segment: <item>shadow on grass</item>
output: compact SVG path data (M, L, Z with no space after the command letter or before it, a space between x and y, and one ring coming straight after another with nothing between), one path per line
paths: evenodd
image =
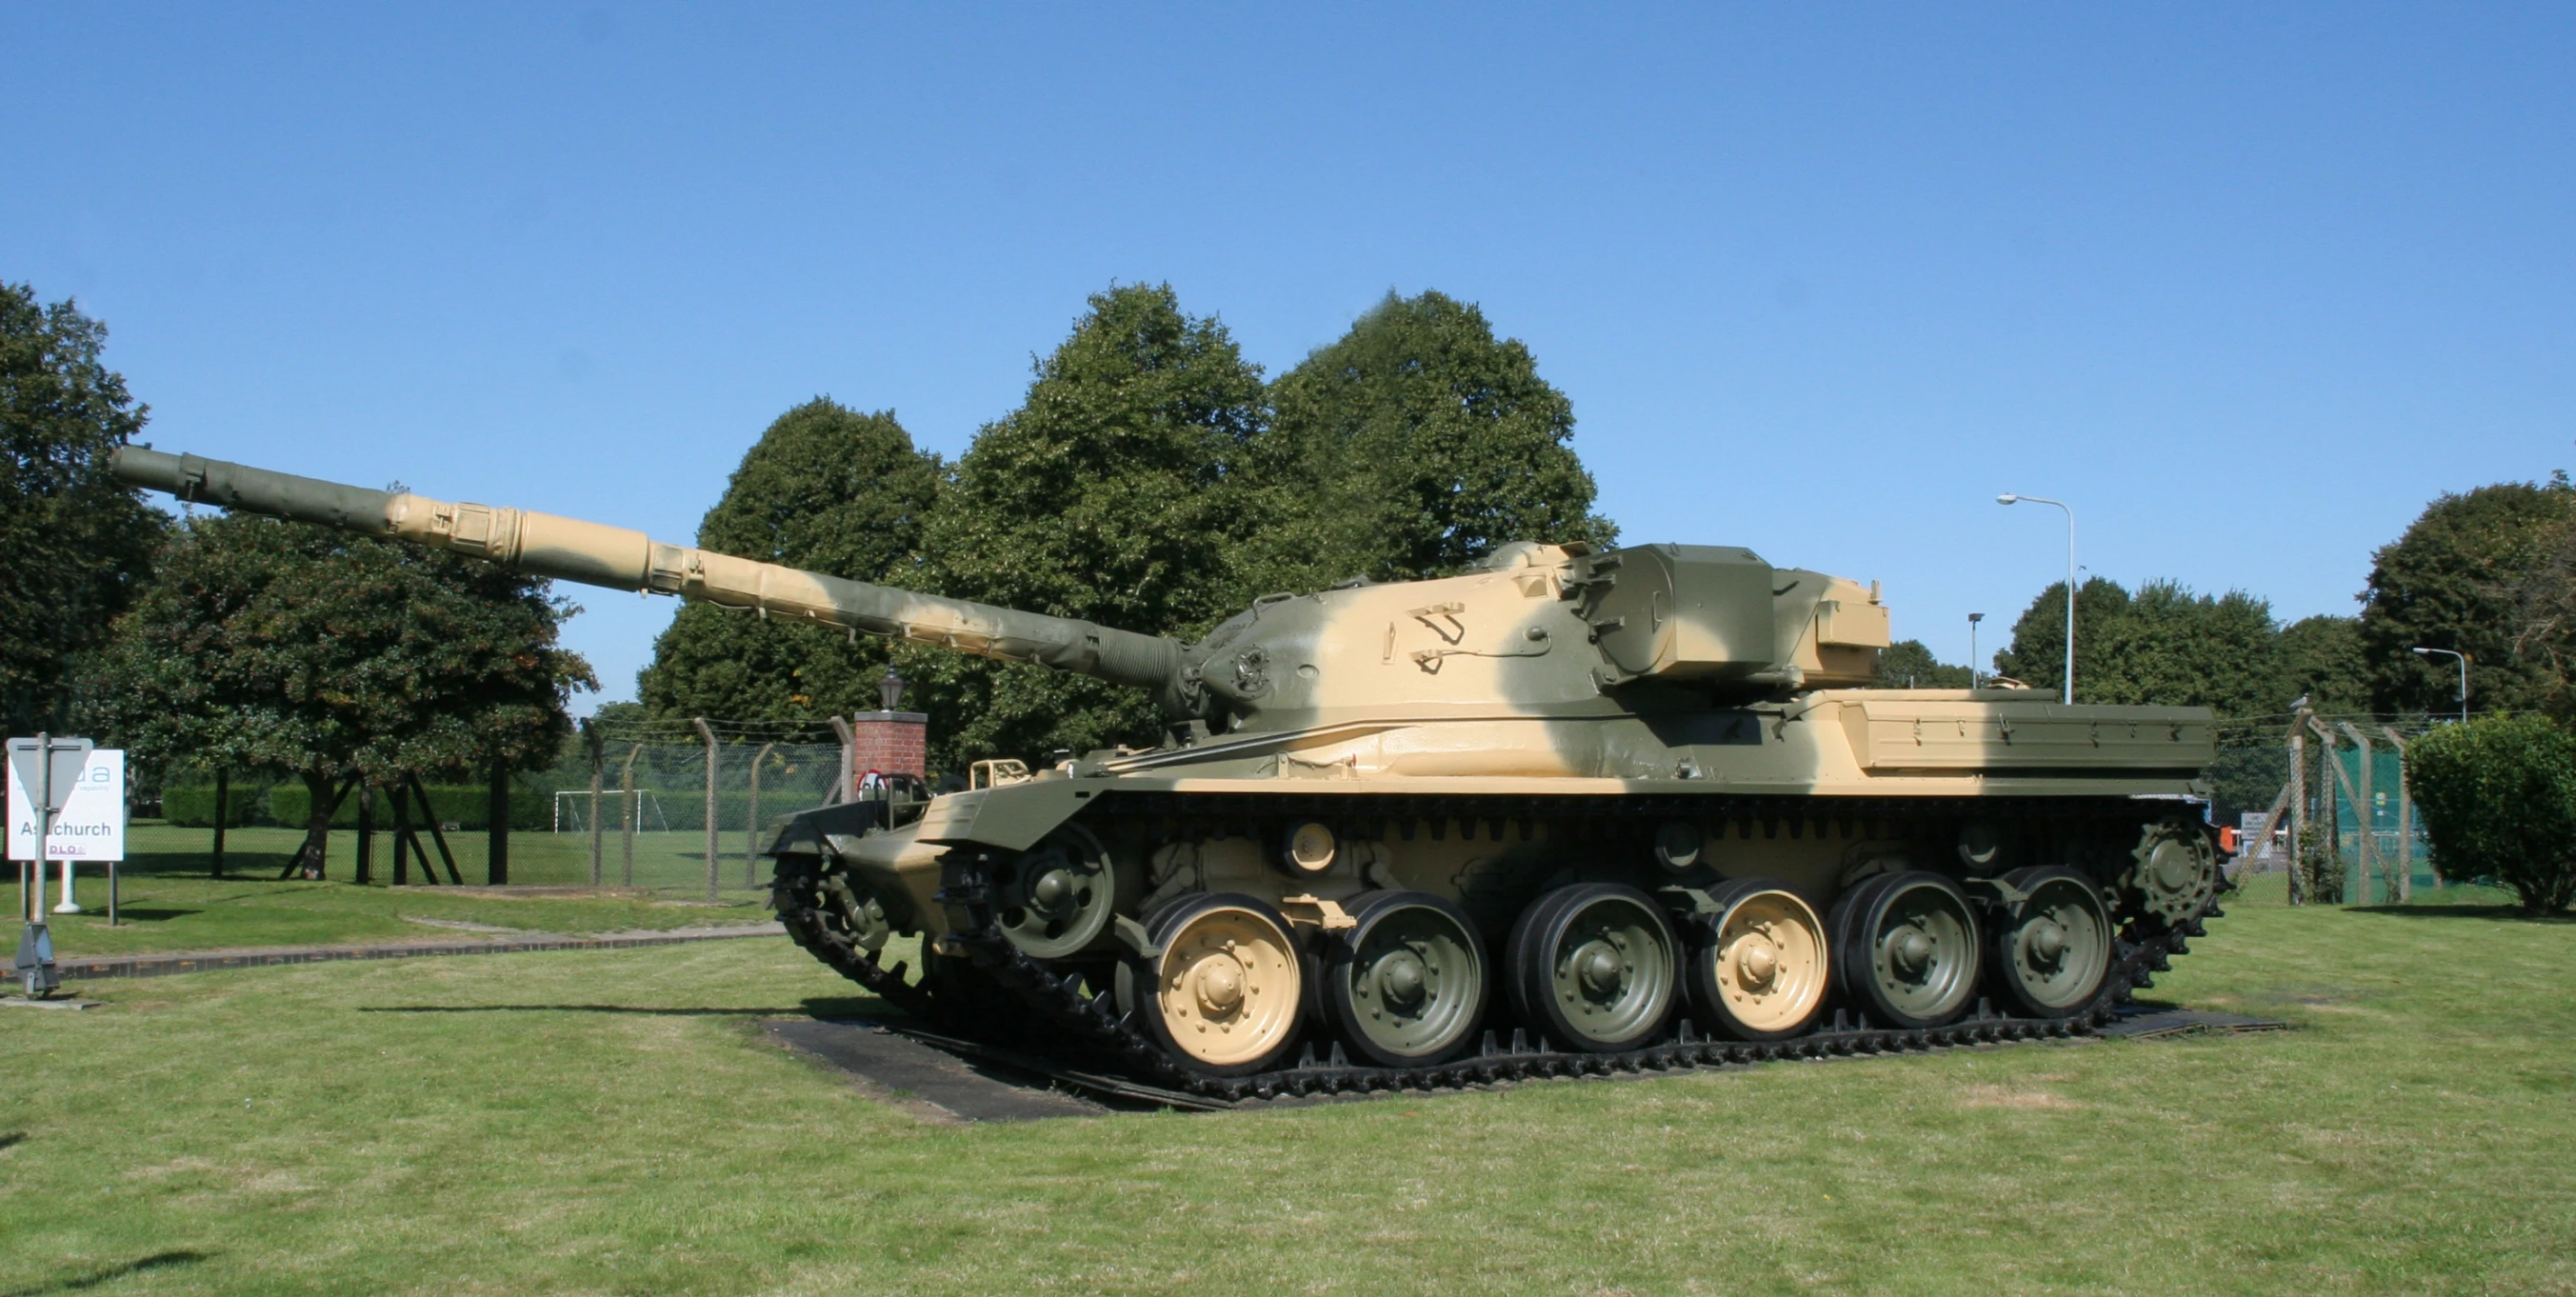
M785 1017L801 1015L828 1020L869 1017L890 1012L890 1006L872 997L807 998L795 1006L735 1007L690 1006L684 1007L581 1004L361 1006L358 1013L437 1014L462 1014L534 1012L661 1016Z
M118 913L119 922L159 922L199 914L202 910L185 908L144 908L129 906L119 906ZM93 906L93 910L104 922L105 912L104 906Z
M174 1250L156 1254L81 1277L43 1286L14 1290L0 1297L40 1297L40 1295L83 1291L143 1272L197 1263L211 1259L211 1254L190 1250Z
M11 1131L9 1132L0 1132L0 1150L5 1150L25 1141L28 1137L25 1131Z
M2536 913L2515 905L2499 904L2486 905L2466 904L2407 904L2350 907L2357 913L2408 918L2474 918L2501 921L2516 921L2541 924L2561 924L2576 923L2576 914L2563 913L2549 914Z

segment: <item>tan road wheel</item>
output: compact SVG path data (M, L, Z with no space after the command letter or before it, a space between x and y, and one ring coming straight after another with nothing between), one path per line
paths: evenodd
M1303 975L1300 951L1285 920L1268 903L1240 894L1213 894L1180 901L1156 915L1151 937L1162 953L1151 960L1154 993L1138 1008L1145 1030L1181 1064L1204 1075L1247 1075L1273 1067L1295 1041L1301 1015Z
M1774 880L1747 879L1730 882L1713 893L1718 912L1706 922L1705 937L1692 952L1688 968L1688 987L1696 1017L1709 1030L1739 1039L1770 1042L1807 1032L1823 1005L1828 983L1828 951L1822 923L1812 907Z

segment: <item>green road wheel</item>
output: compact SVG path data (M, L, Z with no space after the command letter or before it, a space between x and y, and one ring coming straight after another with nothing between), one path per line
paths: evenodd
M1991 980L2018 1012L2042 1018L2073 1017L2095 998L2113 959L2113 931L2098 889L2085 875L2063 867L2035 867L2008 874L2001 881L2008 887L2026 894L2027 899L1996 918L1990 942Z
M1923 871L1880 876L1860 884L1836 903L1828 929L1833 951L1833 974L1847 997L1873 1019L1886 1025L1908 1029L1936 1026L1956 1018L1969 1006L1977 985L1980 962L1979 929L1965 893L1950 879Z
M1748 879L1729 882L1711 894L1717 912L1701 921L1684 978L1695 1016L1711 1032L1742 1040L1773 1041L1800 1035L1811 1027L1823 1006L1828 986L1828 947L1822 921L1811 907L1776 880Z
M995 880L996 914L1007 938L1022 952L1036 959L1062 959L1084 950L1107 930L1114 916L1117 887L1108 854L1092 836L1076 825L1066 825L997 870Z
M1663 1027L1674 1006L1679 975L1676 937L1660 907L1642 892L1623 885L1595 883L1570 886L1545 895L1517 923L1506 954L1514 1007L1521 1021L1554 1042L1593 1052L1612 1052L1643 1046Z
M1218 893L1188 897L1156 912L1148 934L1160 954L1135 960L1121 980L1135 1020L1175 1063L1206 1076L1240 1076L1271 1069L1294 1045L1301 1027L1304 972L1301 949L1285 919L1267 903L1247 895Z
M1424 891L1390 891L1368 894L1350 911L1357 925L1336 935L1321 971L1323 1005L1327 1019L1359 1053L1384 1066L1423 1066L1448 1060L1463 1049L1483 1018L1487 995L1483 945L1465 914L1453 902Z

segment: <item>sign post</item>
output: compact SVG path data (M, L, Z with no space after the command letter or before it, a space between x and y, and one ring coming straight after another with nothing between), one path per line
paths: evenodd
M49 994L59 986L50 936L43 915L44 866L58 813L64 809L84 775L93 746L89 739L57 739L41 733L33 739L13 738L8 741L10 854L21 860L21 915L24 925L12 969L31 998ZM120 855L122 815L118 817Z

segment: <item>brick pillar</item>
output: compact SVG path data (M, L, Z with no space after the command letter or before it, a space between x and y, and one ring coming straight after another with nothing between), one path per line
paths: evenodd
M844 796L854 795L857 783L870 771L890 774L902 773L926 780L926 713L878 711L854 713L849 720L852 734L851 787L843 790Z

